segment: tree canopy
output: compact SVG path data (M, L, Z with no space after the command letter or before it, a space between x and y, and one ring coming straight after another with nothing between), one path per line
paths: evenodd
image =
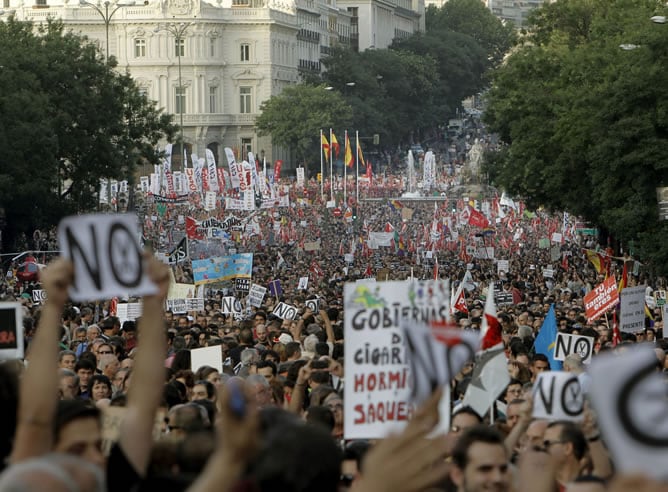
M261 113L256 122L256 128L260 136L271 135L273 143L293 150L301 161L307 163L309 155L314 157L318 155L320 129L329 132L329 128L348 128L351 122L352 112L350 105L344 100L340 93L327 89L325 85L298 84L293 86L286 87L281 94L273 96L262 104L260 109Z
M531 205L569 211L603 227L626 247L632 240L638 248L636 253L668 266L668 249L659 238L668 231L667 223L659 221L655 187L668 184L664 176L668 161L668 101L664 95L668 80L668 28L651 23L650 17L665 9L660 2L651 0L563 0L545 5L532 14L526 38L495 74L487 99L486 121L492 131L498 132L505 145L487 169L493 182L528 200Z
M97 48L83 37L65 30L61 22L51 21L35 31L33 25L11 19L0 24L0 146L0 207L6 213L5 245L18 233L57 223L63 215L89 210L94 207L100 178L131 179L137 165L144 162L158 163L156 145L161 138L171 138L176 129L171 122L171 116L164 114L142 95L129 75L115 72L112 63L106 64Z

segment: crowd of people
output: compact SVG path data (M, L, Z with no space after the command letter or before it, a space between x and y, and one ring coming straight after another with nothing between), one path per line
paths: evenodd
M551 307L555 309L559 331L594 337L596 355L643 342L654 346L658 371L668 372L661 305L652 303L651 290L663 288L662 279L649 278L628 253L601 252L612 260L605 272L591 264L583 249L595 247L593 239L577 233L572 217L524 210L523 206L490 193L403 200L347 201L331 208L319 194L319 184L310 180L302 190L293 183L283 185L291 205L250 212L193 210L189 204L157 203L147 196L142 219L145 240L166 254L186 236L190 256L169 266L147 253L147 274L160 290L142 299L142 315L121 321L116 298L89 303L71 303L67 293L73 279L73 265L63 257L51 260L37 282L21 284L11 272L4 277L3 301L21 301L27 346L26 360L0 363L3 423L0 444L4 469L0 477L0 491L186 490L329 491L554 491L665 491L668 484L617 473L591 408L582 424L532 418L532 386L540 372L551 369L546 355L536 351L534 341ZM489 285L500 295L497 308L511 381L498 398L505 406L482 415L461 403L477 361L472 361L451 381L452 399L450 430L436 437L441 389L417 410L404 430L379 441L347 440L342 400L347 381L344 284L361 280L447 279L465 287L465 305L454 312L451 322L466 330L481 330ZM279 279L281 287L239 316L221 313L222 297L239 294L231 281L205 286L203 310L175 313L165 308L170 282L193 284L192 260L245 252L253 252L252 282L265 286ZM626 276L626 284L648 287L648 315L645 329L618 336L607 316L588 323L582 298L607 276ZM208 218L238 218L222 238L206 238L206 227L187 231L187 216L200 224ZM220 347L222 366L193 366L193 351L203 347ZM573 353L564 363L564 370L578 374L584 389L589 382L583 360ZM282 319L272 313L280 301L297 308L297 319ZM391 233L391 243L379 245L370 240L373 232ZM46 291L44 302L33 302L32 289ZM499 260L508 260L507 269L498 269Z

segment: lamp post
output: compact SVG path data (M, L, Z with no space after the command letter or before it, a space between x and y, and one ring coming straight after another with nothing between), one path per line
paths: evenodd
M106 56L105 60L108 61L109 57L109 29L110 23L114 15L120 8L135 5L135 1L118 2L110 9L113 6L109 0L106 0L102 3L103 9L97 5L86 0L80 0L78 4L92 8L101 16L105 24L106 46Z
M192 25L192 22L175 22L158 26L153 31L157 33L163 31L167 32L175 37L175 44L178 66L178 98L184 98L182 83L181 52L182 48L182 40L189 27ZM180 126L179 130L180 134L180 144L179 148L180 154L180 159L182 159L182 168L185 168L186 164L183 154L184 143L183 120L184 106L181 99L179 106Z

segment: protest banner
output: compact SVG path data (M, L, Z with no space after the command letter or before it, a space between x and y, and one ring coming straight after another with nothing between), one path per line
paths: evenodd
M305 242L304 245L304 251L319 251L321 247L321 244L319 240L317 241L309 242Z
M297 308L293 306L287 304L283 302L279 302L271 313L284 320L293 320L297 318Z
M567 356L573 353L575 353L582 358L582 362L587 364L590 363L593 353L595 340L594 338L581 335L574 335L558 332L555 343L554 358L555 360L564 361Z
M300 276L298 285L297 290L305 290L308 288L309 278L308 276L304 277L301 277Z
M137 216L127 214L92 214L66 217L58 225L58 239L62 255L72 261L74 266L74 278L69 291L70 298L77 302L115 297L151 295L157 293L157 288L144 273L144 264L143 253L139 241L139 228Z
M584 394L576 375L572 373L557 371L546 371L539 374L533 389L533 418L549 420L559 420L582 421L584 417Z
M38 303L42 303L47 300L47 295L45 290L41 289L34 289L32 292L32 296L33 302Z
M501 260L501 259L497 261L497 273L506 272L506 273L510 271L509 266L509 260Z
M209 366L214 368L221 372L223 369L223 360L221 346L212 346L210 347L205 347L193 349L191 351L191 369L194 373L203 366Z
M306 307L310 309L313 313L318 313L319 311L319 299L315 298L317 299L309 299L305 301L305 303Z
M170 283L167 298L170 299L176 299L189 298L194 297L196 288L194 284L176 283Z
M248 301L250 305L257 308L261 307L263 300L267 290L267 288L262 286L258 284L252 284L249 291L248 296Z
M596 319L608 310L614 307L619 301L619 294L617 288L617 284L614 277L610 276L584 296L585 314L588 322Z
M630 287L622 289L620 296L620 310L619 327L620 331L633 333L643 331L645 327L645 286L638 286L636 287Z
M236 278L251 278L252 274L253 257L253 253L242 253L225 256L192 261L193 276L195 285L200 285L219 282Z
M243 312L243 308L239 300L232 296L226 296L221 298L221 305L220 312L224 314L239 314Z
M249 292L251 285L251 279L249 278L235 278L235 290L240 293L244 293L245 294Z
M467 387L464 397L463 404L471 407L480 415L485 415L490 407L505 390L510 380L510 376L507 370L507 360L503 349L498 349L494 350L490 349L483 352L476 361L471 377L471 381Z
M373 439L385 437L388 432L401 430L413 413L411 393L411 371L401 326L404 319L422 322L446 322L449 316L449 287L447 281L414 281L413 282L349 283L344 285L344 326L346 345L352 349L345 352L346 381L344 399L345 439ZM443 422L448 422L448 413L442 415Z
M135 303L119 303L117 306L117 316L121 322L121 324L127 321L134 321L141 316L143 307L141 302L137 302Z
M668 405L664 378L657 369L657 360L655 352L650 346L642 345L627 348L621 353L597 355L588 370L592 378L591 392L592 400L601 432L614 461L615 467L620 473L642 473L659 480L667 481L668 477Z
M167 310L171 311L174 314L183 314L187 312L187 307L185 299L167 299L166 304Z
M17 302L0 302L0 360L23 359L24 355L24 340L23 309L21 304Z

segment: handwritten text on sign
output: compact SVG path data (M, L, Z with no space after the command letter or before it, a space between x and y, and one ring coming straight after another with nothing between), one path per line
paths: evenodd
M620 320L619 327L622 332L636 332L643 331L645 327L645 286L633 287L623 289L620 296Z
M533 389L533 399L534 403L532 416L537 419L582 421L584 414L584 393L575 374L558 371L547 371L539 374Z
M137 217L132 215L93 214L65 217L58 226L58 239L63 256L72 260L74 267L74 279L69 293L72 300L79 302L113 297L150 295L156 293L156 287L144 273L143 255L139 242Z
M613 307L619 302L619 296L616 281L614 276L610 276L594 289L585 295L584 300L587 320L590 321L594 320Z
M411 378L409 362L406 356L405 340L401 327L403 320L414 320L424 322L447 320L449 315L449 288L447 281L411 282L353 283L345 285L344 294L346 315L344 319L346 344L345 363L348 381L344 387L345 439L372 439L385 437L388 432L402 429L413 412L411 393Z

